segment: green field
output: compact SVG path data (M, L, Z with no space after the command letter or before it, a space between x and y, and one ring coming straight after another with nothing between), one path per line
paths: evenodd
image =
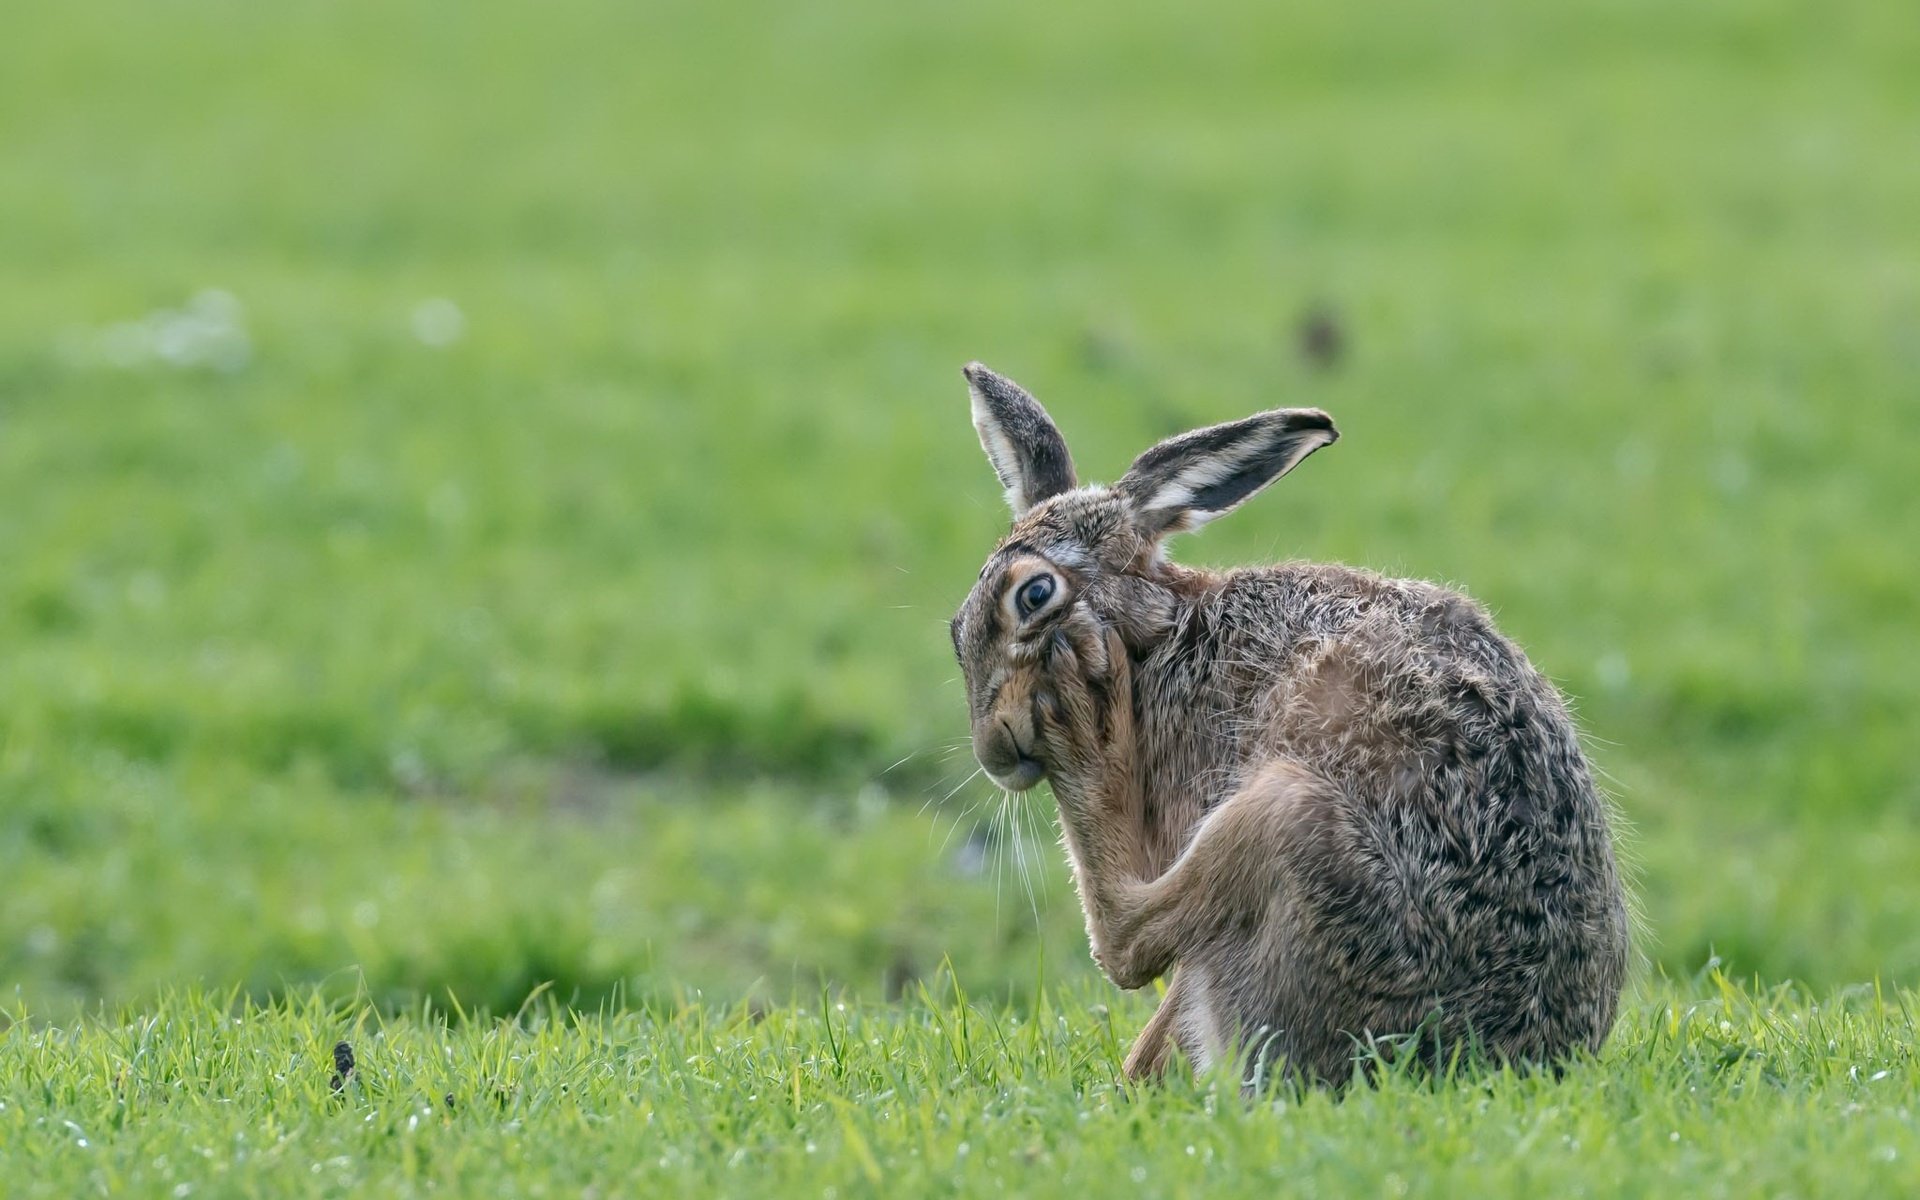
M1905 3L1599 0L1565 4L833 5L110 2L12 11L0 40L0 986L0 1194L580 1193L586 1185L778 1194L1308 1190L1329 1194L1900 1194L1920 1188L1914 1012L1920 958L1920 26ZM1109 479L1155 437L1281 403L1326 407L1346 436L1249 508L1177 548L1188 562L1327 557L1461 584L1571 693L1623 816L1645 958L1614 1045L1561 1081L1481 1077L1244 1107L1203 1085L1125 1097L1113 1077L1145 1006L1096 979L1042 793L1013 806L970 777L963 701L944 626L1006 518L968 423L959 364L977 357L1019 378L1051 406L1087 475ZM326 1048L345 1036L364 1065L336 1096ZM1338 355L1303 345L1316 318L1338 330Z
M1603 1063L1577 1068L1561 1081L1505 1073L1433 1080L1391 1075L1342 1099L1284 1091L1248 1105L1230 1079L1130 1091L1115 1082L1117 1060L1140 1005L1102 1006L1080 992L1019 1014L932 996L885 1008L803 1001L759 1017L744 1009L563 1013L537 1002L508 1025L434 1012L384 1020L303 997L270 1012L235 1008L226 997L176 996L142 1012L73 1032L16 1033L0 1046L0 1066L28 1097L0 1112L13 1195L215 1194L285 1196L473 1194L577 1195L1286 1195L1423 1197L1580 1195L1907 1196L1920 1187L1911 1102L1920 1091L1916 1015L1869 993L1818 1006L1784 991L1756 996L1715 980L1697 999L1645 998L1624 1021ZM332 1045L349 1038L356 1069L336 1077Z

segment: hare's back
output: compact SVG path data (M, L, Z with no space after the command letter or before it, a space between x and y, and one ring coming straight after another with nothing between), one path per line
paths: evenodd
M1269 678L1251 684L1263 694L1248 707L1259 716L1248 749L1252 754L1283 753L1303 760L1353 794L1384 806L1419 805L1453 826L1497 825L1560 833L1569 821L1590 824L1601 817L1596 789L1564 700L1514 643L1500 634L1482 607L1456 591L1426 582L1390 579L1342 566L1294 564L1246 574L1227 588L1248 593L1236 602L1247 629L1260 628L1237 661L1260 661Z
M1609 806L1595 784L1569 713L1558 692L1470 599L1434 585L1317 568L1290 582L1301 621L1297 650L1285 665L1268 712L1266 752L1293 756L1336 784L1355 865L1377 872L1381 905L1364 922L1401 961L1426 964L1422 986L1450 1000L1490 1034L1531 1010L1578 1014L1603 1036L1626 964L1627 912L1612 846Z

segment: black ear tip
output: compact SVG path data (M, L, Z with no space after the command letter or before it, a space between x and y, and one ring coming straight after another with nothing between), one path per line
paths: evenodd
M981 385L995 377L995 373L978 360L967 363L962 369L963 376L971 383L977 386Z
M1320 409L1301 409L1290 412L1288 425L1291 432L1299 432L1309 430L1324 431L1328 436L1326 440L1329 444L1339 439L1340 433L1329 414Z

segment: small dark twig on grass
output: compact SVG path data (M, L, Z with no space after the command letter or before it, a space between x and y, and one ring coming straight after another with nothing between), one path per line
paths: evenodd
M1301 316L1295 329L1295 339L1299 356L1311 367L1318 370L1329 370L1339 365L1345 355L1348 340L1344 326L1335 310L1326 305L1316 305Z

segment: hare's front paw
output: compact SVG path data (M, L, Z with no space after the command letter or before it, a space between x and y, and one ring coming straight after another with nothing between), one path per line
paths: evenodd
M1116 801L1123 789L1131 786L1133 747L1133 698L1128 653L1117 633L1093 626L1060 631L1050 648L1043 685L1036 696L1039 733L1047 747L1057 792L1092 793L1087 798L1099 801Z

